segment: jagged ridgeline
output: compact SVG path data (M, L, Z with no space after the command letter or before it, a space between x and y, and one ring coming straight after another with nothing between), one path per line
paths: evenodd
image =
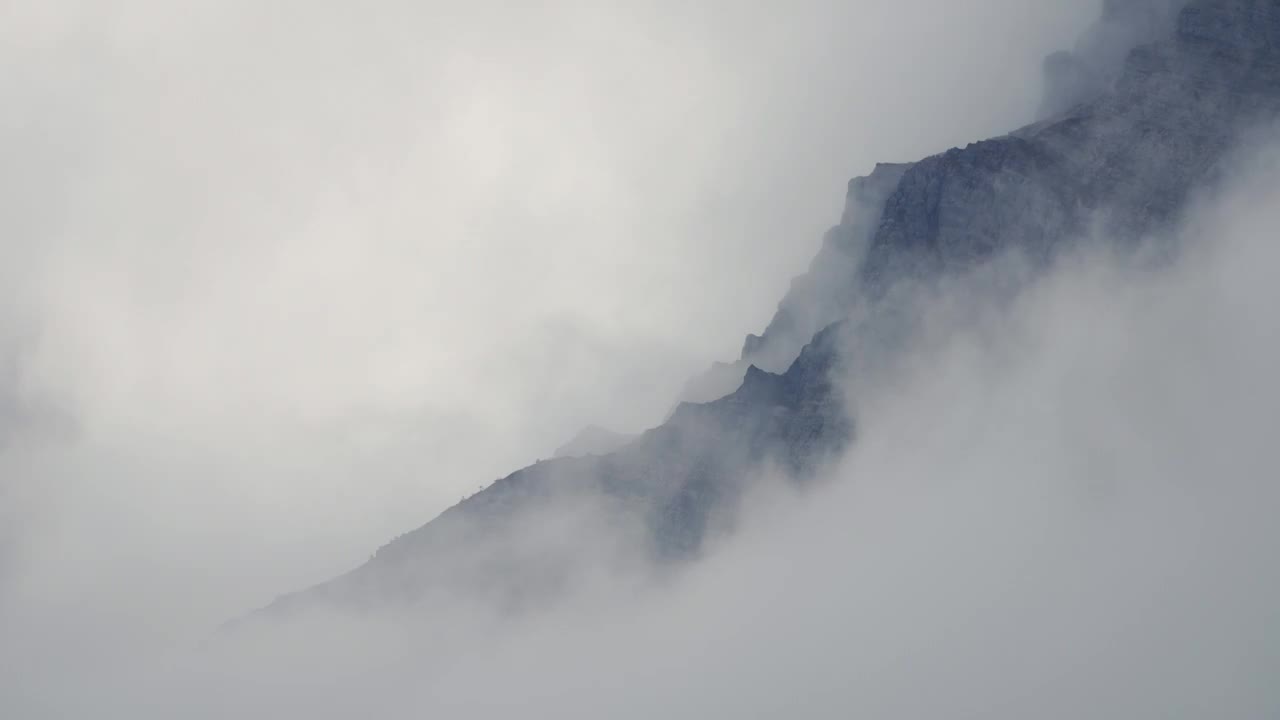
M1124 249L1176 225L1194 192L1214 184L1220 164L1251 130L1274 120L1280 109L1280 0L1137 0L1105 3L1104 15L1075 48L1046 61L1048 89L1040 121L1011 133L911 163L878 165L870 175L850 181L845 215L830 232L807 274L796 280L762 335L747 338L740 360L719 366L690 384L686 399L664 424L601 454L562 457L519 470L382 548L368 563L335 580L277 601L275 611L324 602L358 605L425 598L438 587L483 592L513 603L548 594L594 552L592 526L627 528L627 547L650 560L673 562L698 554L715 522L729 516L752 478L767 477L803 484L855 440L857 419L847 415L843 388L833 381L855 372L847 348L883 349L896 324L911 322L902 288L980 271L995 259L1016 253L1032 270L1048 267L1060 253L1087 238L1105 238ZM569 506L575 522L556 517L555 541L531 549L517 529L545 525Z

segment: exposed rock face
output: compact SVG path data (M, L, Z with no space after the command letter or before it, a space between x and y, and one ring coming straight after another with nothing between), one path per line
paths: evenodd
M775 316L761 335L750 335L746 339L739 359L732 363L718 363L686 385L681 399L691 402L708 402L727 395L742 383L747 368L753 365L775 372L783 372L819 330L842 319L858 294L860 288L849 280L856 276L880 221L884 205L910 164L878 164L869 176L850 180L842 222L827 232L821 248L805 274L794 279Z
M908 164L878 164L870 175L850 180L842 222L827 232L822 246L806 274L794 280L788 293L781 302L777 313L761 336L749 336L744 344L742 360L770 369L783 369L794 360L799 351L819 330L843 318L860 289L849 279L856 276L879 226L886 203L912 166Z
M1094 236L1125 245L1166 229L1178 220L1193 192L1214 183L1216 167L1249 129L1280 116L1280 0L1151 0L1129 4L1108 3L1106 18L1078 50L1103 68L1115 47L1126 46L1113 74L1070 97L1053 117L1007 135L908 164L878 166L869 176L851 181L844 218L829 232L808 273L795 281L765 332L748 338L739 362L721 367L699 392L714 402L681 404L666 423L607 455L558 459L518 471L385 547L368 564L317 589L286 599L287 606L325 597L352 603L395 594L417 598L434 584L455 583L522 598L548 589L583 548L574 546L531 559L503 543L503 529L538 519L562 498L590 498L603 523L635 525L646 556L681 559L697 552L720 512L728 515L752 476L775 466L800 483L853 439L854 424L831 380L834 367L849 372L843 348L881 345L905 313L892 299L895 286L980 269L993 258L1014 252L1041 268L1072 243ZM841 323L854 310L871 322ZM737 387L721 398L717 383ZM484 555L463 549L485 545Z

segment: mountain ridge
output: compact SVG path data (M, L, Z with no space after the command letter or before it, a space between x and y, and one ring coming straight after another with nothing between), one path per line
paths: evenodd
M1052 115L1010 133L909 163L885 163L849 183L845 210L805 275L796 279L763 333L746 338L740 358L692 381L684 396L704 401L680 403L667 421L606 454L559 458L518 470L380 549L368 563L332 581L277 600L269 611L285 611L317 602L360 605L393 597L416 601L439 586L474 588L517 607L551 596L577 559L521 566L518 553L502 546L502 527L535 521L558 498L589 498L605 522L634 527L643 556L666 563L698 556L719 516L729 516L754 477L773 471L802 486L854 441L857 427L837 379L856 363L893 362L893 341L911 322L910 312L897 299L901 289L928 285L941 277L971 273L1012 252L1034 270L1048 268L1061 253L1095 237L1130 248L1177 225L1193 193L1214 184L1220 165L1250 128L1280 118L1280 0L1195 0L1179 3L1152 0L1145 5L1172 13L1164 34L1128 50L1115 77L1104 79L1087 98L1074 97Z

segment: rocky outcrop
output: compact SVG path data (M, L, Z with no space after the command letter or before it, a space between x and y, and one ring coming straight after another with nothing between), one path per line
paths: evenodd
M686 384L680 399L690 402L709 402L726 395L742 384L747 368L753 365L776 372L784 371L816 333L825 327L842 319L859 292L859 286L850 280L856 277L872 237L879 224L886 199L898 185L909 164L877 164L871 175L853 178L849 183L844 210L840 223L825 234L821 248L805 274L795 278L766 329L759 335L750 335L746 338L739 359L731 363L718 363Z
M856 277L872 239L881 223L886 203L912 165L908 164L878 164L870 175L850 180L842 222L827 232L821 248L806 274L793 281L790 290L779 305L777 312L761 336L748 336L742 351L742 360L769 369L783 369L794 360L802 347L821 329L843 318L861 289L851 279Z
M1273 122L1280 112L1280 6L1273 0L1195 0L1179 13L1171 38L1136 48L1128 55L1114 91L1049 120L1004 136L929 158L911 167L889 198L862 269L862 281L874 296L901 280L968 269L1004 251L1015 250L1035 263L1046 262L1073 241L1095 237L1124 246L1169 228L1179 220L1192 192L1212 184L1218 166L1247 130Z

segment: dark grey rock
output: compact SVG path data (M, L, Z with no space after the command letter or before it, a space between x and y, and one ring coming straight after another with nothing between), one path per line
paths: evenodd
M890 195L861 271L861 280L876 296L896 282L969 269L1003 251L1016 250L1035 263L1049 260L1074 241L1096 236L1125 247L1170 227L1180 219L1192 193L1211 186L1222 161L1250 129L1275 122L1280 109L1279 5L1273 0L1193 0L1179 14L1170 38L1130 51L1115 90L1056 117L1007 135L929 158L911 167Z
M870 175L850 180L842 222L825 234L822 246L806 274L795 279L773 318L761 336L749 336L743 348L742 361L778 372L786 369L804 346L819 330L843 318L862 289L854 281L874 234L880 224L886 201L912 166L908 164L878 164Z

